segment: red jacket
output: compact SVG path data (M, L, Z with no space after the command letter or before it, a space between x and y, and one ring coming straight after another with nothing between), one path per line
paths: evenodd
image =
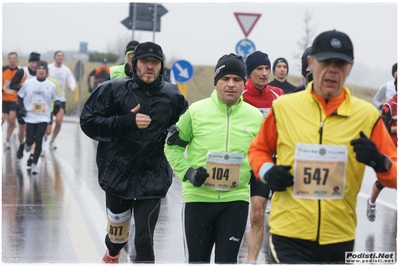
M272 104L272 101L276 99L285 92L283 90L277 87L267 85L261 90L257 89L253 84L249 77L246 82L242 96L243 96L244 101L259 109L263 114L265 118Z

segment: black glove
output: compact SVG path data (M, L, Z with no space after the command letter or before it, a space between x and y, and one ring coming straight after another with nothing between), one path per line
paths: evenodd
M292 168L291 166L281 165L280 166L274 165L272 168L267 171L265 175L266 179L266 184L269 185L271 191L285 191L287 187L291 186L295 183L293 181L293 177L288 171Z
M25 117L26 115L26 110L24 106L20 106L18 109L18 115L21 117Z
M88 87L89 93L92 93L94 89L90 86Z
M372 167L377 172L385 172L389 170L391 162L386 156L380 153L375 143L371 140L361 131L360 134L360 139L352 140L350 144L354 147L354 150L356 154L356 160L365 164Z
M202 185L209 176L206 169L202 167L200 167L196 169L190 167L186 174L185 173L185 178L189 180L195 187L199 187L202 186Z
M60 111L61 107L61 102L59 101L55 101L54 103L53 110L53 114L56 115L58 115L56 114Z
M138 113L133 112L129 112L128 114L120 116L119 118L119 122L123 130L130 129L136 129L138 128L136 122L136 114Z

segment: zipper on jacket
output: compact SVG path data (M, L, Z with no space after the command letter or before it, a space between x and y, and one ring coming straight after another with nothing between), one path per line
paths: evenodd
M146 151L145 147L147 142L148 128L140 130L140 131L139 135L142 141L141 140L140 151L140 155L135 163L133 168L136 173L136 169L140 169L140 165L142 165L143 160L146 156ZM145 103L144 105L141 105L140 109L142 110L144 114L149 114L149 102L148 97L151 96L148 92L149 91L144 91L146 92L139 93L140 97ZM140 180L136 177L136 182L134 182L134 193L133 191L135 198L136 198Z
M228 151L229 131L230 119L229 108L230 107L226 106L227 122L226 138L225 147L225 152L229 152ZM218 199L220 199L220 196L221 192L222 191L218 190Z
M321 219L321 203L319 198L318 203L318 223L317 230L316 241L319 242L320 233ZM322 121L322 111L319 104L318 103L320 118L319 134L319 144L322 144L322 138L324 126L324 121Z
M229 134L229 128L230 122L229 124L230 120L229 122L230 115L228 111L229 111L229 107L227 106L226 105L227 110L226 108L227 119L227 123L226 138L225 152L228 152L228 146L229 136L228 138Z
M324 121L322 121L320 122L319 133L320 137L319 140L319 144L322 144L322 139L323 131Z

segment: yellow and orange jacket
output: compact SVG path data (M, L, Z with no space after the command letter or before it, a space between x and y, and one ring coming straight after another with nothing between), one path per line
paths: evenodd
M312 92L313 82L311 82L304 91L283 96L273 101L271 110L268 114L258 134L251 143L248 153L251 167L259 180L259 174L263 174L261 168L266 163L273 163L272 157L275 150L277 155L276 165L288 165L293 166L289 173L294 174L295 143L333 145L344 145L348 147L348 153L345 185L343 199L307 199L294 197L292 186L281 192L275 192L272 198L272 208L269 219L270 233L282 236L306 240L315 241L322 245L354 240L357 222L356 211L357 196L361 186L366 165L357 161L351 141L360 137L359 132L363 131L376 145L381 153L391 158L392 166L388 172L377 172L377 178L386 187L397 188L397 160L396 149L384 124L377 109L371 104L352 96L347 88L343 89L340 95L329 100L327 105L323 99Z

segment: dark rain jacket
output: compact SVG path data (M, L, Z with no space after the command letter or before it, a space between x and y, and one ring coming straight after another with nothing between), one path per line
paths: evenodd
M91 94L84 106L80 118L81 130L92 139L99 141L97 153L98 177L100 186L108 193L126 199L144 199L161 198L165 196L172 182L172 171L163 153L167 129L178 121L179 117L187 110L189 104L176 85L165 82L161 79L150 87L146 85L140 86L131 78L122 78L104 82ZM127 128L121 124L121 118L139 104L141 106L138 112L150 116L151 122L147 129L138 129L136 123Z

